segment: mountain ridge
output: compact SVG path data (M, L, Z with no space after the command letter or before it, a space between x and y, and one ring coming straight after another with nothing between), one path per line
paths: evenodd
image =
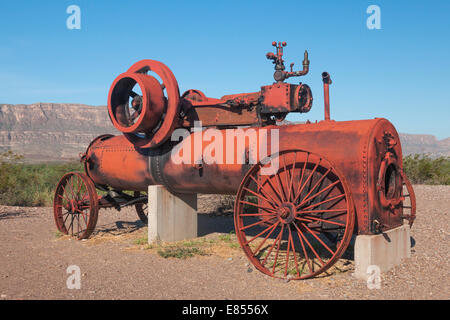
M106 106L94 106L82 104L58 103L36 103L32 104L0 104L0 151L11 150L15 153L24 155L25 160L31 162L65 161L76 160L80 152L84 152L89 143L97 136L103 134L121 134L113 126L110 121ZM399 133L404 155L413 154L428 154L433 157L442 156L450 156L450 138L439 140L434 135L422 134L413 134Z

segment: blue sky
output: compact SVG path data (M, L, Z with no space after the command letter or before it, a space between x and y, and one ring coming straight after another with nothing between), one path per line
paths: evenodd
M323 119L323 96L321 73L328 70L333 80L331 91L331 117L336 120L347 120L384 117L392 121L398 131L408 133L433 134L440 138L450 137L450 1L353 0L341 1L248 1L107 1L93 0L47 1L17 0L0 2L0 103L60 102L105 105L110 84L133 63L142 59L160 60L170 67L177 78L181 92L191 88L200 89L212 98L227 94L258 91L260 86L272 83L273 66L265 57L266 52L272 51L271 41L286 41L285 58L287 67L291 61L299 69L305 49L309 50L310 72L306 77L290 79L292 83L301 81L310 85L314 96L313 109L307 114L292 114L288 119L296 121ZM381 8L381 30L370 30L366 27L367 7L373 3ZM67 7L74 4L81 8L81 30L70 30L66 28Z

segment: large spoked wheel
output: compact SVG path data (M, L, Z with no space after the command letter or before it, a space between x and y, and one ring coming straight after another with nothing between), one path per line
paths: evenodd
M138 203L134 205L138 216L140 219L144 224L148 224L148 203ZM134 197L140 197L141 195L142 194L138 191L135 191L134 193Z
M403 218L408 220L410 226L411 228L416 217L416 200L414 191L412 185L409 180L406 176L403 171L401 171L402 185L402 198Z
M353 233L355 218L354 207L349 188L341 173L325 158L310 152L298 150L289 150L273 155L270 162L261 162L253 166L246 175L239 188L235 204L235 229L238 240L246 255L256 268L269 276L286 279L304 279L313 277L327 270L338 260L348 247ZM278 168L270 172L270 166Z
M57 186L54 199L54 216L57 229L64 234L74 236L80 239L85 239L89 237L95 228L98 216L98 197L95 186L88 176L82 173L71 172L63 176Z

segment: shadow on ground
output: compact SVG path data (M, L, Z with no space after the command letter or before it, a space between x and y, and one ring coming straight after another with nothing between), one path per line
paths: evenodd
M232 215L221 216L205 214L198 214L198 235L199 237L207 235L213 233L229 233L234 230L234 220Z
M24 210L18 210L14 211L0 212L0 220L9 219L22 218L26 218L31 216L32 215L28 212Z
M104 235L111 235L115 236L127 234L130 234L137 231L146 225L139 220L133 222L129 221L117 221L113 223L105 224L101 225L97 225L92 235L93 236L101 234Z

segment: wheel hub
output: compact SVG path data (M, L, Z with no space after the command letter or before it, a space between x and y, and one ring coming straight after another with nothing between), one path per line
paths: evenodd
M77 201L73 199L71 200L70 200L68 204L68 208L67 208L70 212L74 214L75 213L77 213L78 205Z
M295 218L296 214L296 209L294 204L290 203L282 203L282 204L277 210L277 216L280 221L285 224L288 224L293 222Z

